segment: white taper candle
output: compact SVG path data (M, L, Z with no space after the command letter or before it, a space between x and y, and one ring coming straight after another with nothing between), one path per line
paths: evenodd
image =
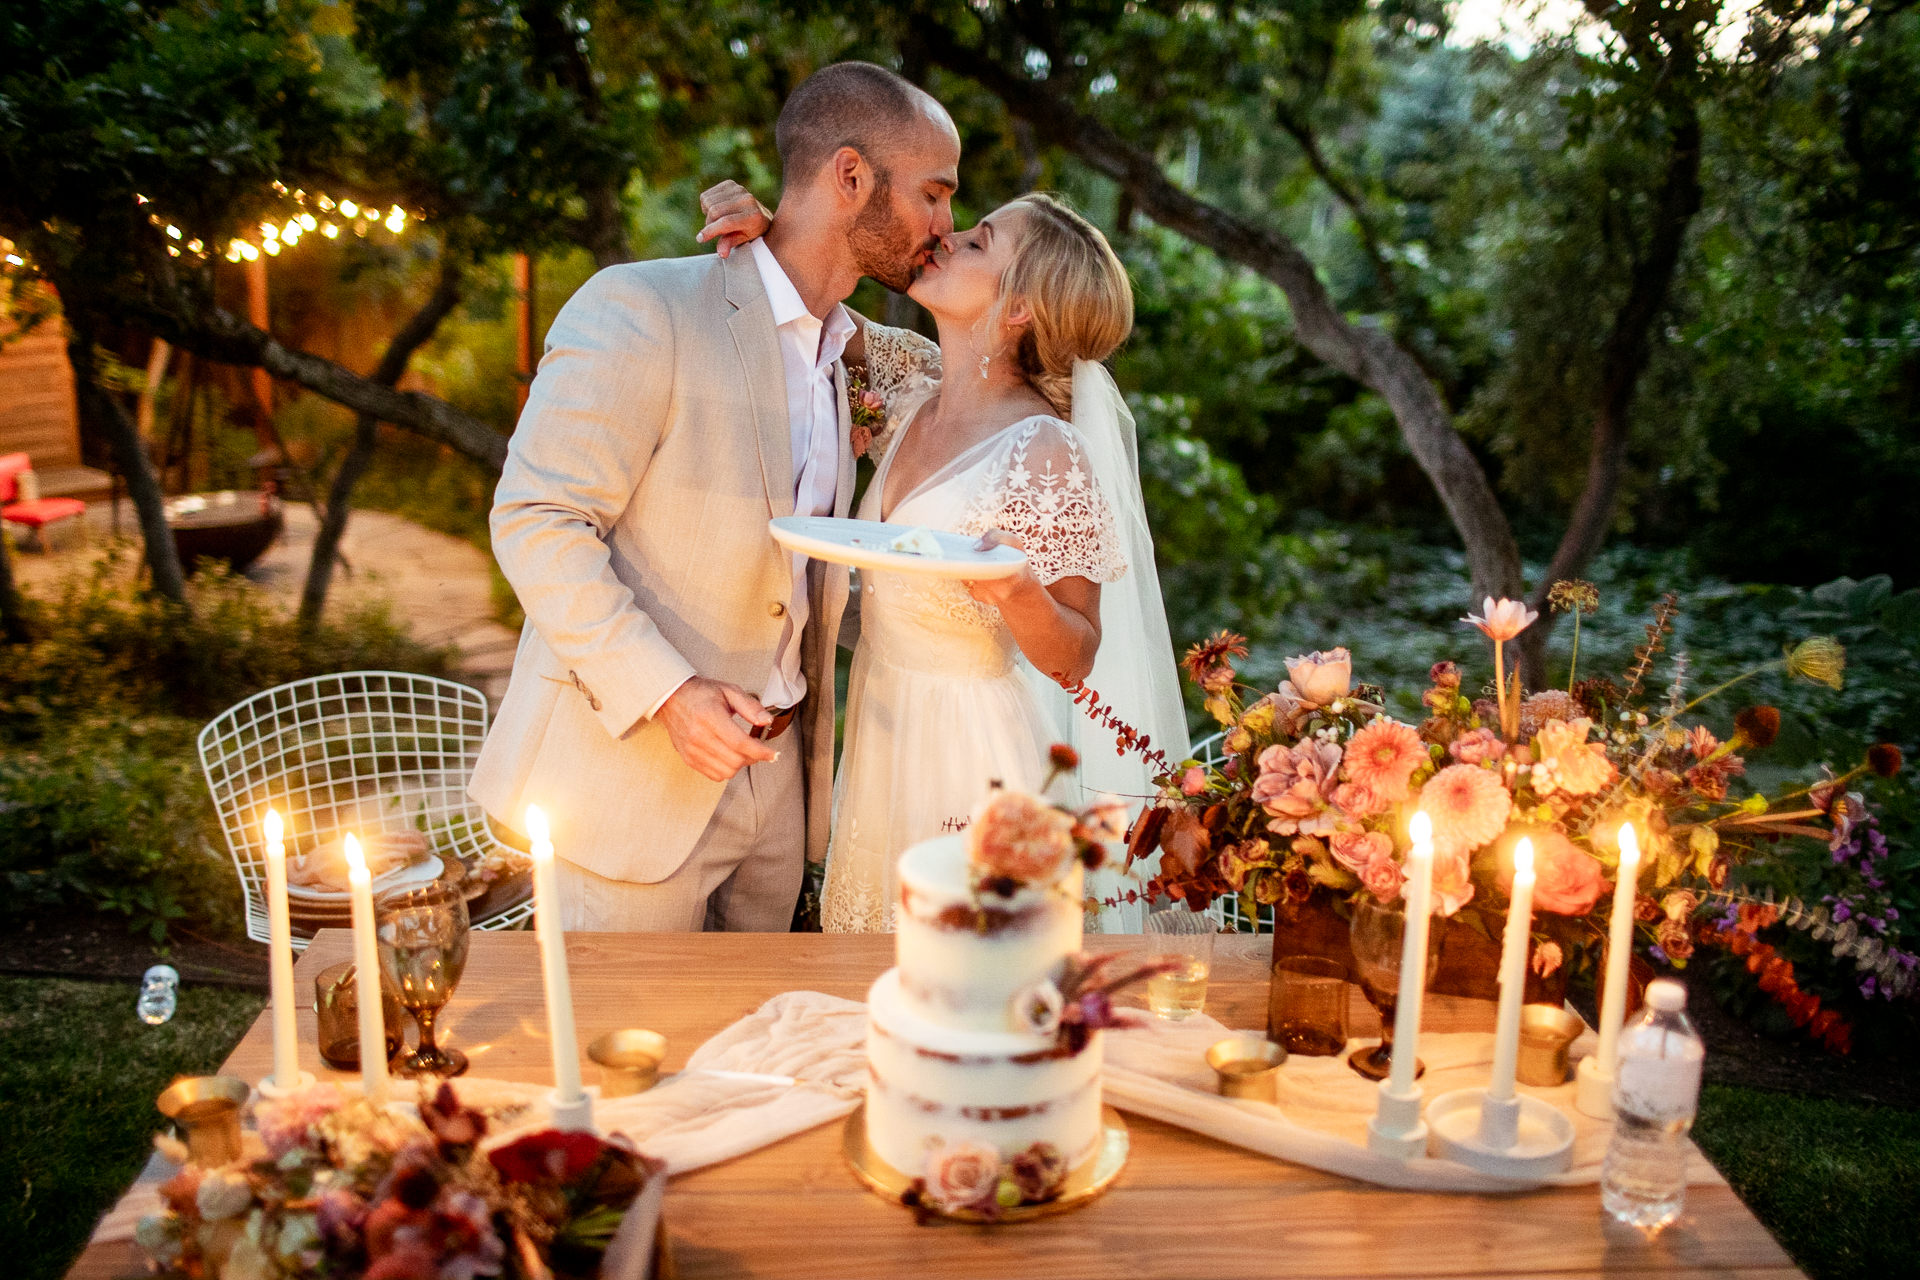
M554 850L546 817L538 806L527 806L526 825L530 846L536 906L535 927L541 959L550 1035L556 1100L563 1105L572 1105L584 1097L565 948L565 935L561 921Z
M1514 847L1514 872L1508 918L1504 934L1499 977L1500 990L1491 1080L1486 1096L1497 1101L1509 1101L1515 1097L1518 1042L1531 930L1531 903L1535 881L1534 852L1531 840L1523 836Z
M1619 834L1619 860L1612 912L1609 924L1609 942L1600 1009L1596 1055L1599 1070L1610 1079L1615 1073L1618 1037L1624 1021L1627 984L1633 937L1634 916L1640 855L1636 830L1630 823L1622 823Z
M1404 1095L1413 1089L1416 1075L1419 1032L1425 984L1432 892L1433 850L1430 818L1423 812L1415 812L1410 824L1411 846L1406 866L1404 893L1405 919L1399 975L1390 1083L1393 1092Z
M273 1084L282 1090L295 1088L300 1082L287 877L283 819L271 806L266 812L262 825L265 847L266 896L270 941L270 991L272 1010Z
M389 1091L382 995L370 874L357 839L349 833L344 840L351 904L356 987L360 1072L365 1096L376 1104L384 1105Z

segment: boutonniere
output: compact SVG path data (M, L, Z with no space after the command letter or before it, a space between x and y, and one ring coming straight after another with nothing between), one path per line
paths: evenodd
M876 436L885 423L885 405L881 395L869 388L864 370L850 367L847 372L847 384L851 427L850 442L856 457L867 456L874 446Z

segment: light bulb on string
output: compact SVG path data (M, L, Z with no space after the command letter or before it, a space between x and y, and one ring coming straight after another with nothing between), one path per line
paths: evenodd
M275 240L267 240L263 246L266 253L272 256L277 256L281 251L281 245L279 241Z
M317 220L312 214L303 212L298 218L299 225L304 229L310 231L317 229Z
M360 211L357 205L352 199L344 199L339 202L339 211L348 218L356 217Z

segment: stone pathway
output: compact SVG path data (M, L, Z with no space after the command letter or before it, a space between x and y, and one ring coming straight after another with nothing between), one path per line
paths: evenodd
M471 544L384 512L355 510L342 547L351 572L338 568L329 596L329 611L345 603L384 600L416 641L456 649L462 677L482 690L496 709L505 690L519 636L496 621L488 556ZM24 587L37 588L84 567L113 540L111 513L104 502L90 505L84 539L72 528L55 528L49 552L13 548L14 571ZM318 523L310 506L289 503L285 508L285 532L275 544L246 574L291 611L297 605ZM138 557L131 506L122 502L121 531Z

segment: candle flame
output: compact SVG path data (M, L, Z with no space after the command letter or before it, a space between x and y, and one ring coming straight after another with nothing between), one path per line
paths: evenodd
M1415 852L1425 849L1430 855L1432 838L1432 824L1429 816L1422 810L1415 812L1410 821L1409 830Z
M366 874L367 868L359 842L353 834L347 834L344 839L344 853L350 874Z
M1636 830L1631 823L1623 823L1619 832L1620 863L1622 867L1637 866L1640 856Z
M529 804L526 811L526 830L531 842L536 845L545 845L550 843L550 831L548 821L543 811L539 806Z
M263 831L266 842L270 845L280 845L283 840L283 822L281 817L275 809L268 807L263 822Z
M1523 876L1530 877L1534 874L1534 851L1531 839L1523 836L1516 844L1514 850L1515 877Z

